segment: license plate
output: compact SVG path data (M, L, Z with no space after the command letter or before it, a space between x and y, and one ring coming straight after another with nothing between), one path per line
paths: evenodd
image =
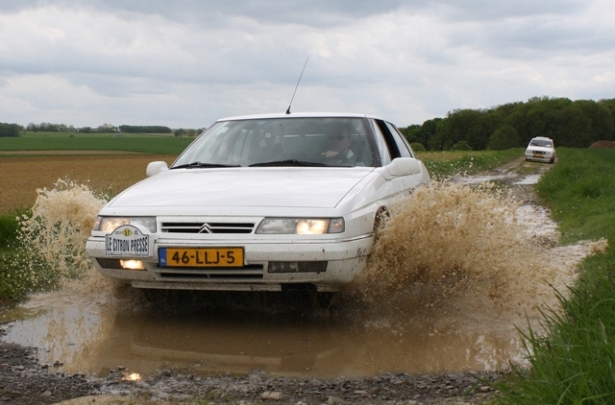
M532 154L536 157L542 157L544 154L540 152L535 152Z
M242 267L244 263L244 249L239 247L230 247L226 248L159 248L159 266L164 267Z

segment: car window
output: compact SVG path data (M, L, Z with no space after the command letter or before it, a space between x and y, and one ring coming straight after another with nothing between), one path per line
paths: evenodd
M198 162L210 164L240 166L263 165L274 163L286 162L295 166L301 163L348 167L359 166L374 166L378 160L374 150L374 142L370 139L371 135L363 118L331 117L316 117L302 118L268 118L222 121L215 124L201 135L178 159L173 166L178 166Z
M553 146L553 142L550 140L532 139L530 142L530 146L534 146L552 148Z
M396 143L400 153L400 157L414 157L412 150L406 139L399 131L394 125L388 122L385 122L386 125L394 139Z
M399 132L395 126L387 122L380 120L375 120L377 126L385 141L390 154L391 160L400 157L414 157L411 147L400 132Z
M374 139L379 156L380 161L383 166L389 164L392 160L388 145L387 144L385 136L381 130L380 126L378 125L376 121L371 121L374 134Z

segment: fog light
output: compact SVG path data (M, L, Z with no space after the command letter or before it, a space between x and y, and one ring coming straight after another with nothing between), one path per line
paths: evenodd
M140 374L138 373L124 373L123 378L123 380L128 381L140 381L142 378Z
M122 268L122 269L129 270L145 270L145 268L144 263L140 260L120 260L120 264Z
M327 261L316 261L294 262L279 262L269 262L268 267L268 273L318 273L325 272L327 267Z

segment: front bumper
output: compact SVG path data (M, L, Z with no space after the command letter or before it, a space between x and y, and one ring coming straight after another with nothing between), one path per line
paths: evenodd
M551 153L547 153L532 151L526 151L525 154L525 159L528 161L536 161L546 163L550 163L554 161L554 155Z
M112 257L106 255L105 237L93 236L86 241L86 251L98 271L105 276L140 288L234 291L279 291L296 286L309 286L317 291L324 292L338 291L364 269L368 255L373 244L373 236L370 234L350 239L310 242L282 241L263 243L243 240L240 244L244 249L244 266L237 268L212 267L200 268L162 267L158 265L158 249L165 247L188 248L203 247L202 241L187 240L159 239L153 242L152 256L144 257ZM317 272L269 272L269 262L326 262L326 270ZM129 270L118 268L119 259L139 259L145 264L145 270ZM228 241L214 243L208 242L206 247L224 247L229 245Z

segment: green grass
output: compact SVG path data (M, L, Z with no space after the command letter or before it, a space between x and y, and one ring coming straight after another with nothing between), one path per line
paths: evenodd
M537 184L537 190L544 200L553 209L553 216L557 221L566 241L573 241L585 239L597 239L601 237L615 236L615 223L604 219L615 217L615 151L608 149L579 150L571 149L563 149L558 151L561 161Z
M13 215L0 215L0 249L5 249L11 245L15 240L17 236L18 224L15 218L18 214L17 212Z
M579 279L575 286L571 286L569 299L559 296L562 307L560 311L545 310L544 323L550 332L546 337L530 332L525 336L530 356L531 370L516 370L511 379L499 385L502 394L496 398L496 403L521 405L538 404L615 404L615 249L612 245L615 241L615 150L601 150L591 149L579 150L559 148L559 160L555 167L546 173L537 185L537 191L559 224L566 242L573 242L585 239L597 240L605 237L611 245L606 254L593 255L582 262Z
M510 149L501 151L469 151L421 152L417 153L419 159L423 161L433 179L438 180L442 180L458 174L474 174L479 172L488 171L512 161L523 156L524 149Z
M0 307L17 302L25 298L32 292L54 289L59 281L57 274L37 254L33 254L26 246L22 246L18 240L19 223L17 217L29 214L24 211L17 211L12 215L0 215Z
M84 134L62 133L23 133L21 137L0 137L0 151L49 151L68 150L72 151L85 150L120 151L154 154L180 154L194 138L168 136L147 134L148 135L130 134Z

